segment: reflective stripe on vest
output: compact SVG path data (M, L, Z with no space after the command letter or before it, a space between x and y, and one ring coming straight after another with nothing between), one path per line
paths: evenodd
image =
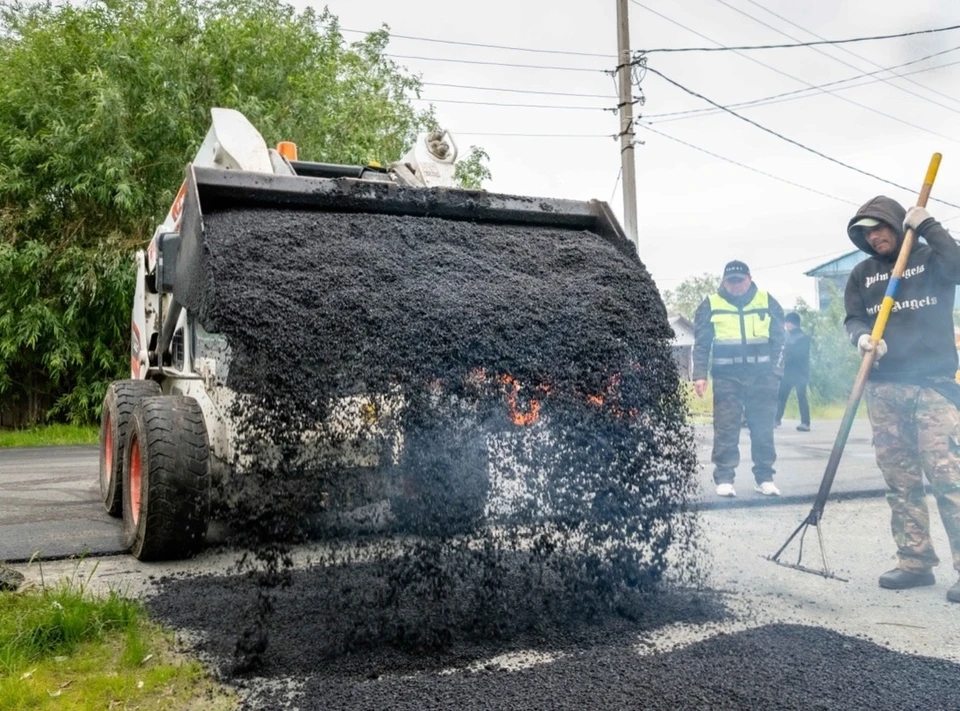
M714 366L767 363L771 362L769 349L771 317L769 311L769 295L759 289L749 303L740 310L717 293L710 296L711 322L714 328L713 362Z

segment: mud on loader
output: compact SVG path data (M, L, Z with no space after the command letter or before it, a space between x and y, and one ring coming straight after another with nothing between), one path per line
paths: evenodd
M231 362L231 346L223 335L207 332L191 305L202 286L198 263L204 248L204 216L226 209L287 209L437 217L442 219L589 230L622 246L628 241L606 203L520 197L454 189L457 147L449 132L420 133L413 148L399 161L386 167L335 165L297 160L295 145L282 142L273 150L243 115L233 110L214 108L210 128L167 215L144 250L136 252L137 274L131 325L131 378L110 384L103 403L100 436L100 492L108 514L123 518L124 545L141 561L189 557L203 547L216 483L226 477L243 476L242 457L237 458L237 427L230 410L238 395L225 385ZM329 420L304 447L336 446L344 470L376 472L384 457L396 458L403 447L402 433L380 432L376 442L361 437L361 423L370 411L385 412L404 406L396 393L373 393L343 398L332 407ZM519 426L536 419L536 412L517 412L516 387L505 392L505 405Z

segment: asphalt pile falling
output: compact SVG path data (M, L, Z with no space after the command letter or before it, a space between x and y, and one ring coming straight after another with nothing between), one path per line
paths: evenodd
M694 449L668 341L672 336L656 287L631 248L591 233L557 228L470 223L432 218L243 209L206 215L202 301L196 314L206 331L226 336L232 353L226 385L239 394L231 409L238 428L232 465L240 474L223 485L221 506L257 588L235 654L238 671L264 666L275 597L293 582L289 545L305 539L317 525L334 542L359 521L387 527L393 535L332 547L321 565L347 582L331 588L366 601L351 608L348 629L320 613L304 622L326 659L359 648L445 649L462 638L510 638L561 618L594 619L613 614L635 619L670 564L685 581L697 579L696 520L686 507L695 490ZM361 565L372 582L362 591L346 571Z

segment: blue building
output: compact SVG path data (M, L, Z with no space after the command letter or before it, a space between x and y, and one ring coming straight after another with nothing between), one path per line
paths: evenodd
M831 290L826 285L830 284L836 287L842 297L850 274L856 265L869 257L863 252L856 249L846 254L824 263L804 273L805 275L816 278L816 302L820 311L828 308L831 301ZM960 308L960 287L958 287L955 303L955 308Z
M846 254L824 263L806 272L805 275L816 278L816 302L820 310L828 309L831 299L831 291L827 285L833 285L842 296L845 289L848 278L854 267L869 256L860 250L854 250Z

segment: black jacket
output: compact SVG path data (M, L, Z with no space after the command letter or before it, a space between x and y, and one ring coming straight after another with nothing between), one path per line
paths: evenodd
M876 364L870 375L871 380L918 383L929 377L954 377L958 364L954 334L953 315L955 288L960 281L960 247L937 221L931 218L920 224L917 232L927 243L917 242L912 250L895 298L895 302L883 336L889 351ZM852 342L856 345L861 335L871 333L896 260L896 254L886 257L880 256L868 244L862 228L852 227L862 216L878 219L891 226L902 243L905 209L892 199L880 196L862 206L848 226L848 236L857 247L872 256L852 269L845 291L846 328Z
M810 337L798 327L792 331L786 331L784 366L784 380L799 383L809 382L810 360L810 348L811 344Z
M783 357L785 333L783 308L769 293L770 335L770 360L766 363L713 366L711 371L714 377L734 377L773 372L779 376L783 374ZM706 379L714 337L714 327L711 321L711 310L710 299L706 298L699 306L695 315L695 344L693 350L694 365L692 379L697 380ZM756 284L752 284L744 295L737 297L730 294L720 287L717 293L733 306L741 311L754 297L758 290Z

